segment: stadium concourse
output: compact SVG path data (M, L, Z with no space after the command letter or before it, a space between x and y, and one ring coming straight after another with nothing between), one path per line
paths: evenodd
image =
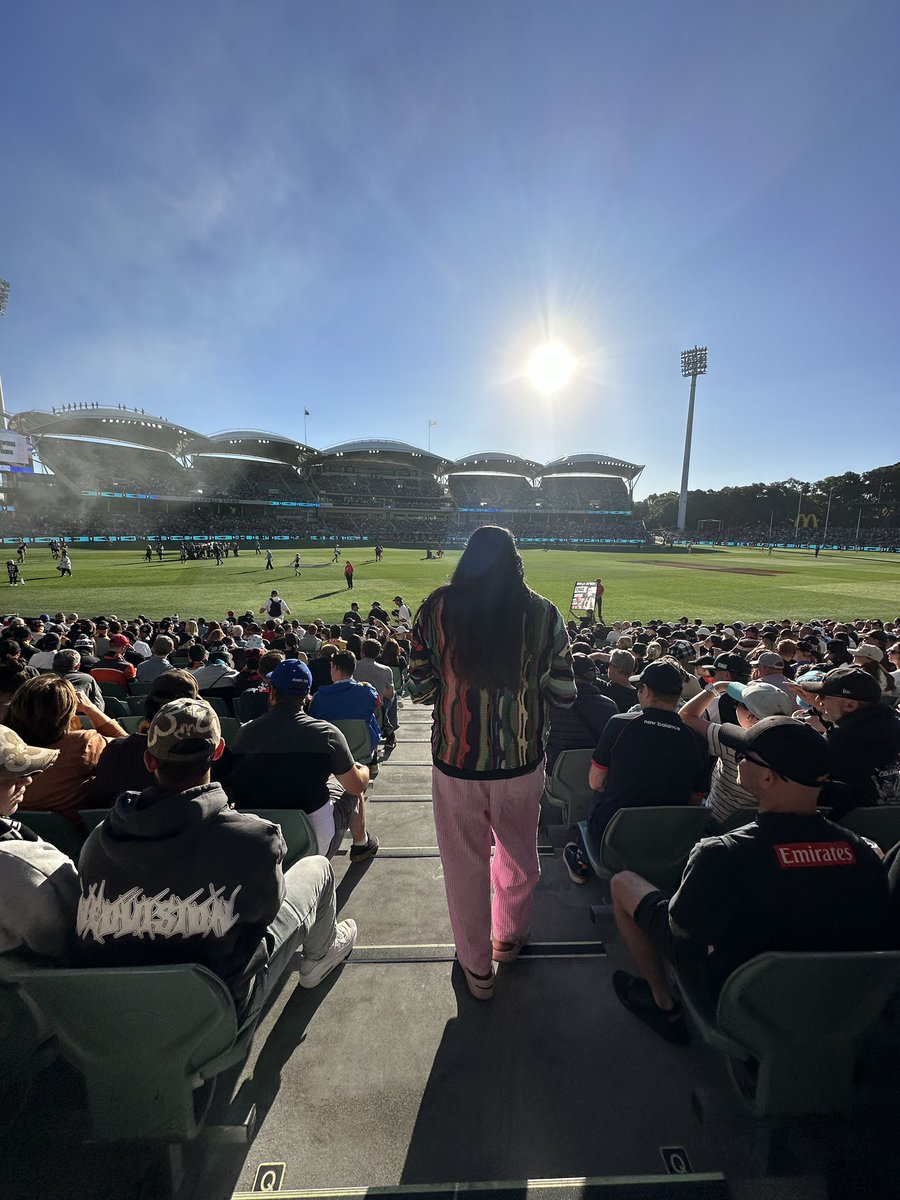
M34 971L35 961L17 960L12 929L22 928L23 901L4 904L5 971L1 985L5 1139L0 1181L3 1196L222 1198L275 1191L288 1196L353 1195L373 1187L398 1196L487 1191L521 1197L528 1191L560 1197L728 1197L743 1200L893 1197L900 1160L895 1137L900 1041L891 995L898 980L877 963L856 994L851 955L821 994L799 975L776 1003L788 1027L797 1009L812 1029L790 1029L788 1048L775 1063L742 1051L728 1073L720 1039L705 1044L702 1009L693 1016L690 1044L671 1045L620 1005L612 986L614 972L634 969L609 908L609 886L600 876L574 888L566 856L575 808L591 801L585 782L553 770L537 837L541 871L530 938L516 962L500 962L492 1003L474 1000L455 961L432 810L430 709L409 703L402 656L389 671L399 694L396 737L388 737L366 791L366 829L378 852L355 857L349 838L332 854L338 920L355 922L360 932L353 953L315 988L290 973L260 1020L245 1062L239 1054L214 1092L200 1086L194 1101L205 1131L175 1145L147 1144L134 1132L188 1120L182 1108L170 1113L165 1076L190 1005L156 998L154 978L140 976L135 997L104 990L103 972ZM95 767L81 754L75 812L85 824L53 824L62 798L72 803L73 761L61 792L40 748L30 751L44 810L30 808L27 789L17 816L77 858L81 839L138 761L128 746L150 747L138 714L152 715L167 668L188 666L216 708L246 721L266 707L266 670L293 653L299 660L270 686L304 695L306 657L314 687L328 686L328 654L357 637L352 607L339 630L300 627L279 602L262 632L255 615L142 623L113 618L49 621L32 630L21 618L8 619L0 642L3 721L34 738L36 711L23 694L62 693L60 671L78 688L99 680L107 712L81 702L92 729L63 734L101 751ZM578 689L601 687L613 712L631 705L629 678L647 663L677 674L689 714L711 701L756 704L748 680L792 703L834 666L886 699L870 705L873 720L896 722L890 703L900 672L900 626L876 621L699 625L683 622L570 623ZM886 818L870 835L886 849L898 839L889 793L900 763L877 758L882 736L859 771L863 743L843 755L853 799ZM362 614L361 629L383 643L381 662L413 649L400 597L396 613ZM591 734L551 717L551 740L580 754L582 774L595 753ZM20 985L56 1036L29 1060L34 1018L13 1005ZM113 1042L130 1070L116 1084L97 1066ZM30 761L3 735L3 769L23 773ZM278 809L278 799L258 786L239 807ZM97 799L107 753L117 756L110 795ZM824 697L816 712L840 726L842 711ZM240 736L223 715L222 731L240 755ZM296 823L282 813L285 836L298 847ZM857 1080L842 1078L848 1043ZM268 645L275 658L258 668L258 653ZM143 957L166 941L141 941ZM165 1055L147 1038L168 1039ZM205 1061L196 1043L193 1072Z
M9 416L9 426L21 443L18 459L5 470L5 502L0 508L0 536L9 538L123 539L173 534L194 540L217 536L287 537L302 542L346 540L436 546L462 541L470 530L498 515L523 540L638 546L647 541L644 525L632 517L634 486L644 468L619 457L581 452L544 465L504 453L477 453L455 462L403 442L380 439L350 441L320 450L272 432L238 429L206 436L145 412L81 403L46 412L34 409Z

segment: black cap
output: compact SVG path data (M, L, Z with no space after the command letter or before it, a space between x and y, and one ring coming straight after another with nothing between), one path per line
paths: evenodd
M631 681L635 686L642 684L648 687L651 691L664 696L680 696L683 688L683 677L681 672L674 664L657 660L648 664L640 675L631 677Z
M714 666L716 670L730 673L737 681L749 681L752 668L748 660L738 654L726 653L720 655L715 659Z
M874 677L862 669L852 666L839 666L828 672L821 681L804 684L804 691L823 696L841 697L868 703L879 703L882 694L880 685Z
M587 679L592 679L596 678L596 670L595 665L588 655L580 652L572 654L573 670L576 678Z
M772 716L759 721L747 730L731 724L719 725L719 741L739 752L756 757L784 778L806 787L819 788L829 780L831 766L828 745L824 737L808 726L788 716Z

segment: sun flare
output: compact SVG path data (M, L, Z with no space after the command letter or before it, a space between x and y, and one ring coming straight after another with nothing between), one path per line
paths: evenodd
M561 343L554 341L545 344L535 350L528 361L527 375L534 388L546 394L551 394L567 384L572 376L574 368L574 360L570 352Z

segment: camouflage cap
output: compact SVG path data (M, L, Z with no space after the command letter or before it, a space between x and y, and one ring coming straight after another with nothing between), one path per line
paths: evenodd
M217 714L204 699L187 697L174 700L164 705L153 718L147 731L147 752L160 762L183 763L211 760L221 740L221 727Z

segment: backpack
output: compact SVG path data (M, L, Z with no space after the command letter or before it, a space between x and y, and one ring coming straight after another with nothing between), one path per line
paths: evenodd
M273 618L280 617L282 613L282 602L277 599L271 599L269 606L269 615Z

